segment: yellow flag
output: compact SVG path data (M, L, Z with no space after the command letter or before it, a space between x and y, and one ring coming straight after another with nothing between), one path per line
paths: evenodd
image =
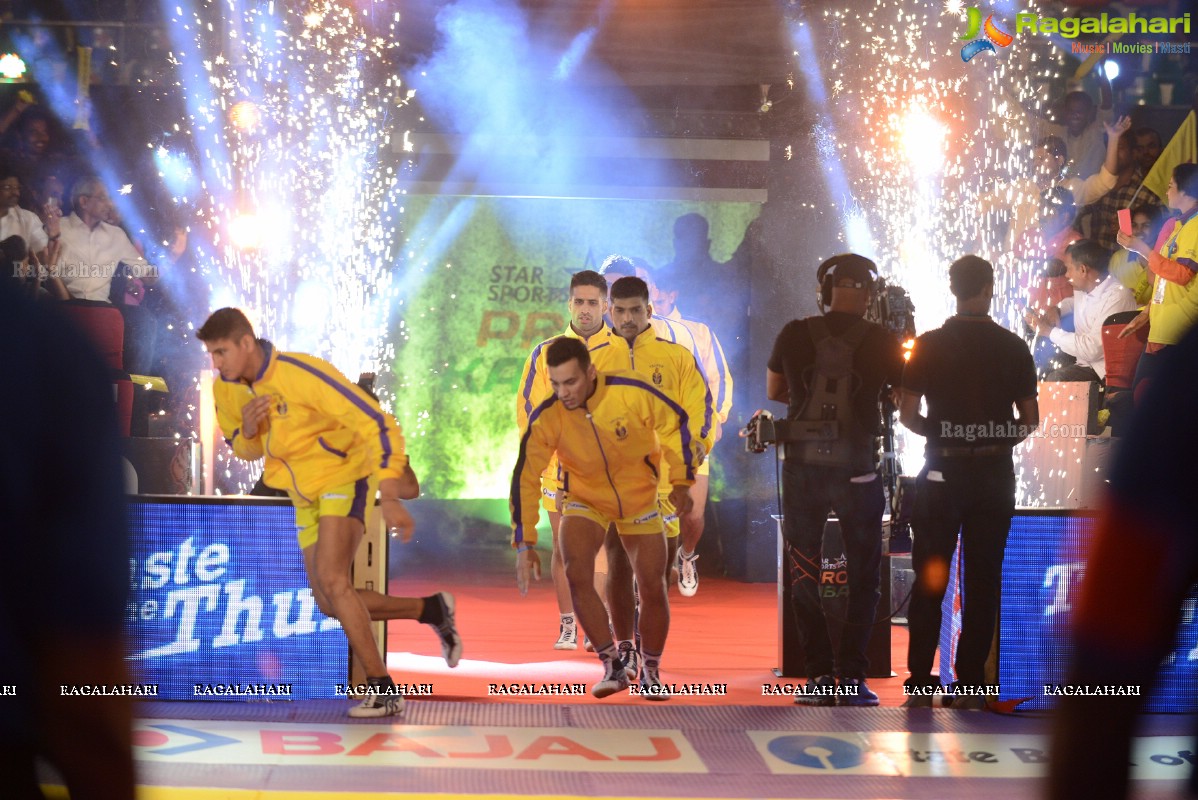
M1191 110L1179 128L1144 179L1142 186L1152 191L1164 201L1168 184L1172 177L1173 170L1179 163L1198 162L1198 128L1195 111Z

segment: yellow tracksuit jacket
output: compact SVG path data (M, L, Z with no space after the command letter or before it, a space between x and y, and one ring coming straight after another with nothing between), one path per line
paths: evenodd
M548 346L559 337L551 337L538 344L530 353L524 364L516 406L518 429L522 434L527 426L529 416L536 407L546 399L554 394L548 375L546 360ZM593 343L598 344L606 341L611 329L605 321L599 331L589 337L582 337L569 324L562 336L581 340L590 347ZM557 460L555 456L547 465L543 475L543 485L555 489L560 488L561 477Z
M652 323L659 337L682 345L690 350L700 365L711 394L717 429L715 439L719 439L719 429L729 418L732 405L733 379L721 345L718 339L706 324L683 318L675 308L665 317L656 316L652 318Z
M402 433L394 418L380 408L377 402L327 362L309 355L276 351L268 341L259 340L266 356L262 370L250 384L217 378L213 387L218 423L227 442L238 457L251 461L265 456L265 483L287 490L295 506L307 506L329 488L376 474L379 479L400 478L407 463ZM243 406L255 397L269 394L273 399L268 419L252 440L241 434Z
M521 440L518 459L513 475L510 499L514 546L536 544L536 526L539 516L540 476L555 451L562 467L563 487L568 496L589 505L615 520L656 508L659 465L663 457L677 484L690 485L694 479L694 470L707 451L704 443L690 434L692 426L683 406L642 376L630 372L599 373L595 390L583 407L568 411L553 395L533 410Z
M688 416L691 437L703 444L705 454L710 451L715 439L714 411L711 392L695 357L686 347L658 336L652 324L631 343L613 330L605 342L592 342L590 349L591 359L600 372L628 370L637 373L678 402ZM660 484L662 491L668 492L672 476L663 470Z

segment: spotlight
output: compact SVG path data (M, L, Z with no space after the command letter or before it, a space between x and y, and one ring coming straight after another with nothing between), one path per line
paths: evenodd
M1108 81L1114 81L1120 75L1120 68L1118 62L1113 59L1106 59L1103 64L1103 69Z
M21 80L27 70L25 62L16 53L5 53L0 58L0 77L8 81L16 81Z
M261 112L258 106L251 101L241 101L232 106L228 113L229 121L238 129L248 132L253 130L261 124Z

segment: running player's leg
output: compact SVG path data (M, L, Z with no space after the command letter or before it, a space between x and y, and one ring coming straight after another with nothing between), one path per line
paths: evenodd
M589 509L577 508L582 513L567 513L563 515L560 531L560 539L574 607L583 628L591 639L604 668L604 677L591 688L595 697L605 697L628 686L628 681L609 631L606 609L594 586L594 563L596 554L603 545L606 521Z
M627 552L637 584L640 604L639 625L641 640L641 658L640 681L643 694L651 699L667 699L668 694L660 683L659 668L669 628L670 619L666 585L666 578L668 545L663 531L654 533L632 532L621 534L620 540Z
M702 466L695 477L695 483L690 487L689 494L692 501L692 508L685 514L681 516L681 546L677 560L672 559L671 564L677 564L679 571L679 592L684 596L693 596L697 591L699 581L696 548L705 528L705 512L710 477ZM710 462L705 462L704 467Z

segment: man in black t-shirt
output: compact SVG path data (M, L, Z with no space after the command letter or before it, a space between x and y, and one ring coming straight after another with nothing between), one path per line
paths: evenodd
M789 560L796 625L809 677L805 690L796 694L795 703L810 705L877 705L878 699L865 683L868 661L865 651L878 603L884 494L878 467L878 436L883 432L878 401L885 386L898 384L903 364L900 342L879 326L864 319L876 274L874 262L853 253L834 257L820 266L821 296L830 309L826 315L788 322L776 339L767 369L767 397L788 404L788 420L808 430L786 443L783 473L783 533ZM836 513L844 540L849 600L838 653L834 653L819 595L824 527L830 510Z
M950 289L957 301L957 313L939 328L919 336L903 374L900 419L911 431L926 438L925 466L916 480L912 560L917 582L909 606L908 688L926 689L938 685L930 676L941 624L941 608L952 556L960 531L964 569L962 629L955 665L958 686L971 687L970 698L957 700L954 705L979 707L984 703L978 687L986 685L985 666L994 633L1001 590L1002 561L1014 505L1015 484L1011 450L1038 426L1037 382L1033 360L1023 339L997 325L988 314L993 295L993 269L990 263L973 255L960 258L949 267ZM931 695L914 692L907 705L930 705ZM920 398L927 399L927 416L920 415ZM950 667L942 661L942 679Z

